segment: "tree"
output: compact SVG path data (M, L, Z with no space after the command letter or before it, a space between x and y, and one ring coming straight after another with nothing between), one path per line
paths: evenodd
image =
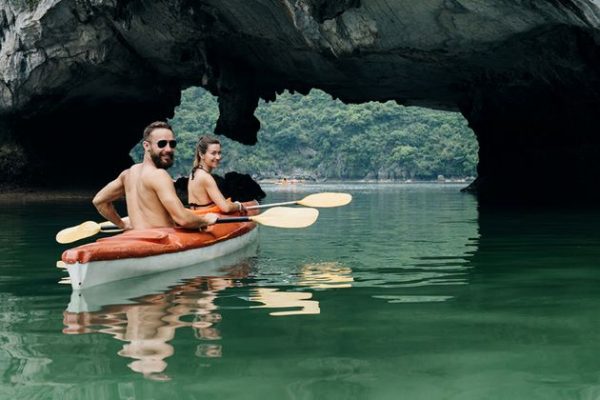
M262 126L256 146L246 146L219 136L223 146L223 161L219 173L223 174L231 170L251 174L259 178L276 178L299 173L319 179L359 179L378 176L384 170L389 177L408 179L435 179L439 175L450 177L475 176L477 160L477 143L474 135L460 114L413 107L402 107L393 102L346 105L332 99L325 93L315 90L306 96L286 93L279 96L275 102L261 102L256 112ZM213 132L218 115L217 99L201 88L190 88L182 93L182 101L171 121L179 142L175 164L171 170L174 177L188 174L192 164L195 145L200 135ZM142 155L140 148L132 150L132 157L139 161Z

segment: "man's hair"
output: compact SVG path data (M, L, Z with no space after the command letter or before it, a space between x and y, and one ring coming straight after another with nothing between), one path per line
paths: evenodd
M143 135L143 139L144 141L148 141L150 134L156 129L161 129L159 128L167 129L172 131L172 129L171 125L166 122L162 121L155 121L148 125L144 130Z

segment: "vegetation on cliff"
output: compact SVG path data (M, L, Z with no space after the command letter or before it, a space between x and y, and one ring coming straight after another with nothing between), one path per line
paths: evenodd
M260 178L297 177L321 179L435 179L440 175L447 177L475 176L477 160L477 141L461 114L413 107L402 107L393 102L346 105L319 91L313 91L307 96L285 93L272 103L260 103L256 113L262 124L257 146L246 146L222 137L223 161L217 173L221 174L233 170ZM176 161L170 172L175 177L187 175L192 164L195 143L200 135L212 132L218 116L217 99L201 88L190 88L182 93L182 101L171 121L179 142ZM138 162L141 158L141 145L132 150L132 157Z

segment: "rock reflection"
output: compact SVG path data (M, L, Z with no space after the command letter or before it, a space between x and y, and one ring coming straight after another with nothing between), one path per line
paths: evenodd
M169 376L164 373L167 367L166 359L174 354L174 348L169 342L174 338L177 329L183 327L191 327L199 340L217 340L222 337L216 325L221 321L222 317L216 310L215 301L221 291L238 285L238 279L246 277L250 269L249 263L242 263L231 268L225 276L217 277L199 277L186 280L182 283L174 286L164 293L148 295L136 298L134 304L111 305L103 306L99 311L81 312L64 311L64 334L78 334L101 333L108 334L125 343L117 355L135 360L127 366L132 370L154 380L170 380ZM195 354L199 357L220 357L222 353L220 344L200 344ZM185 316L193 316L193 322L181 321Z

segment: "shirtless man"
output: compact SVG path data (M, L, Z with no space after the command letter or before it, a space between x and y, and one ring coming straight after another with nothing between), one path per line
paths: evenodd
M158 121L151 124L145 128L143 137L144 157L143 161L125 170L114 180L109 183L96 194L93 203L101 215L122 229L141 229L178 226L189 229L202 229L209 225L214 224L217 219L217 214L197 215L185 208L177 196L172 179L166 170L173 164L176 141L170 125L165 122ZM129 218L122 219L116 211L113 202L123 197L125 196Z

